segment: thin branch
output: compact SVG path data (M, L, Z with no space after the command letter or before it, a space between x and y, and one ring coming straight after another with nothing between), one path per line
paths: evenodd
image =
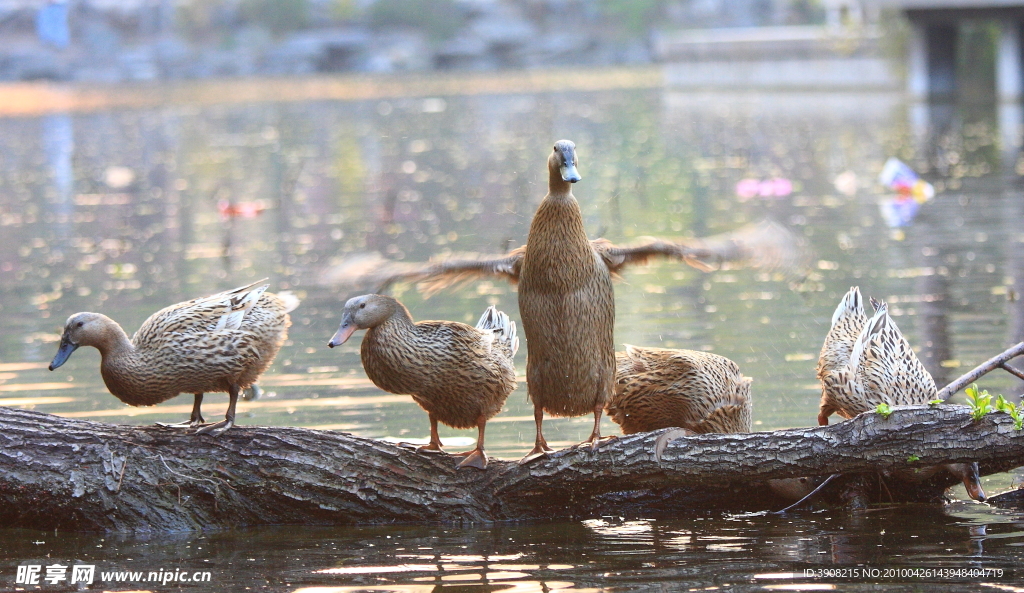
M1005 363L1019 356L1024 355L1024 341L983 363L974 369L958 378L939 391L937 395L938 399L945 400L955 393L975 382L981 377L998 368L1002 368L1007 369ZM1012 371L1009 372L1023 379L1024 377Z
M1001 368L1006 371L1024 381L1024 371L1022 371L1005 363L1000 365L1000 369Z

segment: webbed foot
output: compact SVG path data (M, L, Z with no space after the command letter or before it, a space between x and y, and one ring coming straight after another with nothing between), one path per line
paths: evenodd
M231 428L234 424L232 420L226 420L205 426L197 430L195 434L208 434L212 436L219 436Z
M166 423L160 422L154 423L158 426L172 428L196 428L204 425L204 421L201 417L198 421L194 420L189 420L176 423Z
M422 453L435 454L446 453L443 449L439 443L430 443L426 445L420 446L415 449L417 453Z
M591 451L594 452L598 451L601 447L619 438L615 435L610 435L612 436L600 437L589 441Z
M485 470L487 466L487 458L485 453L479 449L475 449L458 455L465 455L465 459L457 465L457 469L462 469L468 467L475 468L481 470Z
M540 458L547 457L549 453L553 452L555 450L548 448L545 443L543 446L539 445L535 446L533 450L524 457L517 463L520 465L524 465Z

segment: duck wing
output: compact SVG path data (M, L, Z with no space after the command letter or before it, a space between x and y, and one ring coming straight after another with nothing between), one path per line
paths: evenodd
M650 238L634 244L626 246L617 246L605 239L596 239L591 242L595 250L602 258L612 273L617 274L628 265L647 264L652 257L664 257L681 260L693 267L706 272L715 271L715 267L703 260L715 261L715 255L710 251L701 249L688 245L654 238Z
M759 223L747 225L734 231L704 238L678 242L652 238L627 246L618 246L605 239L594 239L591 244L613 274L629 265L645 263L653 257L664 257L681 260L698 269L709 271L721 268L725 262L740 262L753 267L775 269L793 272L806 264L806 254L795 236L782 226L769 219ZM522 246L502 256L485 256L424 263L387 262L379 258L356 257L353 262L344 262L325 274L324 282L356 286L377 285L377 292L382 292L396 282L413 282L428 297L441 290L485 277L498 277L513 283L518 282L526 247Z
M711 271L722 268L725 263L739 263L756 268L779 269L788 272L794 272L806 266L807 256L797 237L777 222L767 219L760 222L746 225L736 230L707 237L679 242L650 238L628 246L617 246L604 239L599 239L592 242L596 251L600 254L613 273L618 273L628 265L647 263L652 257L663 257L680 260L702 271Z
M426 295L430 296L443 289L485 277L499 277L514 283L518 281L526 246L515 249L504 256L458 259L423 265L411 265L407 269L376 277L380 284L377 292L382 292L392 284L398 282L409 282L417 284L418 289Z
M171 334L208 333L239 329L246 314L251 311L269 286L264 279L245 286L213 295L199 298L169 306L151 315L138 330L132 340L136 347L144 347Z
M851 351L848 366L848 373L854 385L868 401L868 409L882 402L898 405L924 404L933 399L937 391L934 381L914 352L912 348L887 312L887 306L884 302L879 304L874 315L866 324Z

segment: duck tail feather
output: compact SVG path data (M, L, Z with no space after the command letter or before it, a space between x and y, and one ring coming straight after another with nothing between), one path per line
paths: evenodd
M875 337L880 335L890 326L898 332L888 315L886 302L879 302L874 315L863 328L851 351L849 361L849 367L854 374L861 363L864 352Z
M856 315L863 316L864 312L862 296L859 287L855 286L850 288L837 307L832 317L832 327L836 326L840 319L848 315Z
M498 310L491 304L484 313L478 322L476 328L482 330L490 330L494 333L496 340L505 344L511 349L513 355L518 351L518 339L516 326L506 313Z
M485 311L477 323L475 327L482 330L491 329L495 329L497 326L497 314L499 313L495 307L491 304Z

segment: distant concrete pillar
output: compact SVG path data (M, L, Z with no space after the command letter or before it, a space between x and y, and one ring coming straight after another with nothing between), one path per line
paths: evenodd
M928 99L930 87L928 77L928 56L926 36L926 28L922 23L911 22L908 44L908 92L912 100L919 101L924 101Z
M1024 92L1024 70L1022 64L1021 23L1012 20L1001 23L1001 28L996 57L996 73L997 95L999 100L1005 102L1015 102L1020 101Z

